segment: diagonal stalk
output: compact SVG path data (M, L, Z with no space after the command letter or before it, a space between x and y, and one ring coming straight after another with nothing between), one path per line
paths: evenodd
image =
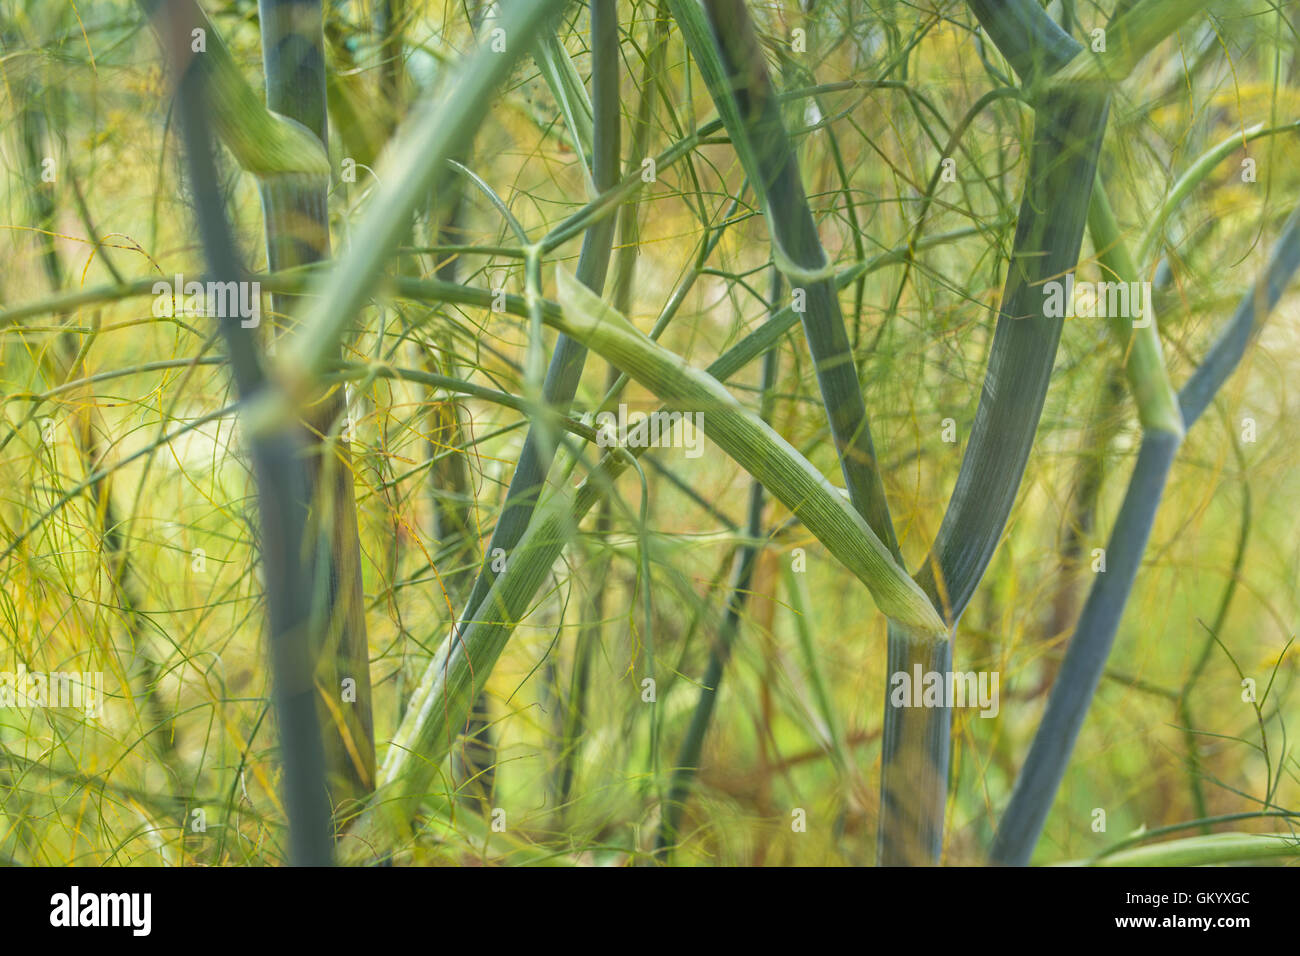
M560 312L545 311L546 322L595 351L650 389L670 408L700 412L704 431L794 514L848 570L866 585L882 612L906 626L920 640L942 640L947 628L925 595L897 563L862 518L807 460L731 396L714 376L723 373L716 363L705 373L689 367L682 358L658 346L566 272L559 270L560 294L565 306ZM367 858L405 828L411 807L426 791L451 743L447 730L461 723L474 685L489 674L517 622L528 612L532 598L579 522L636 453L619 449L605 457L572 498L565 482L544 503L516 549L516 558L495 581L487 599L489 610L449 636L429 666L380 769L381 790L355 828L354 858Z
M1143 0L1120 13L1106 28L1106 51L1095 53L1088 49L1081 49L1072 60L1051 77L1050 86L1058 89L1120 82L1130 74L1140 60L1158 44L1209 6L1210 0Z
M319 137L301 123L267 109L245 78L215 29L196 0L136 0L137 5L152 24L157 24L157 17L164 6L172 6L184 14L192 28L182 47L179 38L176 43L177 52L184 52L188 66L201 74L206 90L212 128L245 170L258 176L275 175L293 172L327 176L330 172L329 161ZM202 36L203 50L199 52L194 49L198 36Z
M1049 95L1037 106L1029 156L1029 167L987 371L972 431L954 490L936 540L918 579L954 624L964 611L1000 540L1022 478L1046 394L1063 320L1046 316L1044 282L1065 277L1077 264L1108 108L1106 99L1062 94ZM986 19L988 3L970 3L995 42L1000 42L1002 19ZM1048 66L1062 61L1061 47L1045 48ZM1037 59L1007 56L1034 69ZM999 6L1001 14L1015 5Z
M1076 149L1075 157L1059 165L1073 167L1073 174L1023 207L1016 245L1020 248L1028 216L1030 233L1045 217L1043 242L1028 248L1046 248L1046 255L1029 266L1037 274L1030 285L1013 288L1014 258L974 432L925 578L944 593L954 622L966 605L997 543L986 532L1001 534L1011 503L1006 495L996 505L1001 520L982 523L969 497L974 482L964 480L981 472L996 473L1006 448L993 448L1007 439L980 432L986 405L994 412L992 419L1010 427L1015 477L1002 468L1003 480L994 485L1015 495L1045 394L1052 359L1046 349L1012 362L1004 373L1017 379L1006 387L999 380L999 339L1008 313L1007 307L1031 287L1072 270L1077 260L1084 218L1089 211L1097 158L1107 113L1106 84L1060 84L1056 76L1081 54L1081 48L1031 0L970 0L970 6L1003 55L1009 60L1036 101L1036 128L1047 125L1049 137L1063 133L1062 150ZM1151 431L1144 442L1143 473L1153 479L1167 470L1181 436L1180 424L1167 405L1156 411L1167 391L1149 384L1163 375L1163 362L1147 361L1159 355L1153 329L1143 348L1144 361L1133 363L1140 376L1134 382L1156 396L1147 400L1149 416L1169 430ZM1154 28L1169 30L1175 25L1148 13L1164 0L1152 0L1120 15L1126 36L1141 33L1131 46L1144 53L1158 41ZM1019 324L1053 331L1051 354L1059 337L1060 320L1042 318L1042 291L1036 287L1022 302L1010 315L1034 315L1034 321ZM1041 384L1028 395L1019 394L1026 380L1042 375ZM1030 402L1031 416L1006 406L1007 400ZM1039 152L1036 140L1025 200L1032 199L1033 163ZM1093 126L1069 126L1093 113ZM1124 63L1123 76L1136 64L1136 55ZM1118 70L1108 76L1113 82L1123 78ZM1143 515L1133 514L1135 525ZM1098 218L1103 233L1107 224Z
M1090 592L1030 750L1003 815L990 855L992 862L1027 866L1047 817L1108 658L1141 559L1179 441L1177 436L1155 430L1146 434L1107 547L1108 572L1098 575ZM1179 404L1187 428L1195 423L1236 366L1300 265L1300 212L1298 208L1290 217L1258 284L1249 291L1202 363L1179 392Z
M460 627L477 617L497 575L498 557L509 563L532 517L556 453L554 427L542 416L531 425L509 484L503 509L494 528L483 560L466 604ZM596 0L591 5L592 88L591 125L586 137L576 126L572 131L576 140L590 139L591 165L584 170L600 193L616 184L620 169L619 36L614 0ZM563 334L559 335L540 393L544 405L563 414L575 396L586 358L586 348ZM537 44L535 56L555 81L552 86L571 124L584 115L585 91L572 88L577 79L567 55L551 35ZM584 236L578 268L579 279L597 292L603 288L612 250L616 216L595 223ZM480 696L475 709L478 715L465 730L482 747L480 735L487 702ZM530 343L530 356L540 348L540 340Z
M862 517L809 462L757 416L742 407L717 379L686 364L681 357L650 340L625 318L576 281L564 268L557 267L557 284L563 312L552 320L558 328L577 338L655 393L671 410L695 414L702 430L788 508L836 557L866 585L881 611L914 631L920 640L941 640L947 628L928 599Z
M314 377L325 368L349 326L380 283L385 263L406 231L411 213L422 203L429 190L450 180L453 173L445 161L456 154L485 117L486 105L527 49L527 40L552 20L564 0L517 1L506 5L498 22L505 45L501 53L484 45L465 64L456 87L422 105L402 124L393 147L378 171L379 186L368 212L353 232L353 243L336 267L314 279L310 290L316 297L316 307L284 349L276 368L282 394L271 397L257 417L257 427L271 427L284 413L286 405L299 401Z
M1111 324L1122 351L1125 372L1136 404L1140 421L1145 431L1161 431L1182 438L1184 428L1181 411L1164 362L1152 296L1145 296L1145 303L1129 303L1133 308L1142 310L1141 324L1126 316L1111 317ZM1099 180L1094 189L1089 210L1089 231L1107 282L1117 281L1132 290L1149 288L1139 282L1139 274L1115 218L1104 186Z
M794 149L782 120L779 101L766 68L754 27L742 0L706 0L707 26L695 0L669 0L670 8L705 79L711 95L764 210L776 263L788 278L814 362L819 385L850 500L897 561L901 559L876 458L862 394L833 276L804 190Z
M433 536L441 545L456 539L461 545L449 562L453 570L440 576L451 614L461 607L474 580L478 539L476 518L471 507L473 487L466 455L450 449L459 449L466 438L459 405L453 401L431 404L429 414L430 452L430 488L434 521ZM486 693L479 693L464 729L464 748L457 756L453 784L471 809L487 818L491 811L495 784L495 751L490 709ZM434 241L451 244L461 238L462 221L468 209L463 192L456 190L446 204L430 203L431 219L436 221ZM438 335L439 353L431 350L425 361L432 371L439 363L444 374L460 374L450 330L442 330ZM454 282L459 257L449 255L437 266L435 274L441 279ZM469 141L452 160L463 165L468 163L473 144ZM472 12L470 27L477 33L485 11L481 7Z

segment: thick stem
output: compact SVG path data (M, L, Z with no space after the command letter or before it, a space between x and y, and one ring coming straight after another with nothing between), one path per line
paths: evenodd
M1072 271L1076 265L1108 109L1105 97L1080 98L1065 94L1044 98L1037 106L1028 173L989 362L970 440L936 541L917 579L954 630L1000 542L1026 467L1049 383L1063 321L1044 309L1044 283ZM937 863L942 849L943 812L949 754L950 715L939 708L906 709L886 697L878 858L882 864ZM973 1L972 9L1026 82L1060 66L1079 47L1033 4L996 6ZM939 646L916 642L892 621L889 636L890 676L918 666L946 676L951 669L951 638Z
M365 797L374 787L376 765L371 688L358 527L349 447L330 437L345 413L344 390L336 388L312 395L309 418L300 441L308 451L304 508L312 517L308 529L309 540L315 541L312 576L317 588L313 597L316 680L332 800L337 808ZM320 0L259 0L268 108L302 124L326 146L327 131L322 6ZM261 187L269 265L274 270L288 269L324 260L330 255L327 179L296 174L263 176ZM273 295L272 308L277 315L287 316L300 308L296 297Z
M881 807L878 828L878 866L912 866L938 863L941 855L949 769L951 709L946 706L911 706L915 701L894 693L895 675L905 676L908 686L914 685L918 675L940 674L946 679L952 668L952 641L916 637L905 628L890 621L888 632L888 676L882 749Z
M307 523L305 505L308 482L296 428L253 435L250 443L261 518L261 551L268 608L273 691L284 769L284 800L289 819L290 861L297 865L328 865L332 860L333 829L313 677L314 669L310 632L310 578L302 555ZM179 115L190 183L198 206L201 237L212 275L219 281L238 281L243 278L217 186L202 73L187 56L190 35L198 21L188 4L174 2L163 18L161 34L177 78ZM245 402L266 386L250 331L242 326L237 315L219 319L238 393Z

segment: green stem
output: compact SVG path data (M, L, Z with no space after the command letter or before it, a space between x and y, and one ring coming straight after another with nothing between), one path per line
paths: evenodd
M332 801L336 808L363 798L373 789L376 767L371 686L358 527L350 450L333 437L346 410L342 388L317 395L301 439L308 451L306 499L301 505L313 518L307 534L315 544L312 550L314 592L316 682ZM258 0L268 108L307 127L324 150L327 131L322 6L320 0ZM291 269L329 259L330 243L327 201L328 176L266 175L260 180L269 268L276 270ZM272 310L285 317L298 310L299 297L272 295ZM350 681L355 694L343 694L344 680Z
M823 401L851 502L897 561L901 559L867 419L866 410L834 281L804 189L795 153L781 117L780 104L767 71L754 27L742 0L705 0L711 39L706 35L694 0L669 0L669 5L681 27L753 187L762 200L777 266L787 275L814 362Z
M678 753L656 843L656 852L661 862L668 862L678 841L680 824L700 761L705 736L711 721L720 683L741 625L741 619L750 593L763 535L764 491L762 484L755 480L751 485L745 534L748 541L737 549L731 582L722 622L715 640L711 643L708 661L691 721ZM760 395L760 419L770 423L778 365L778 352L772 351L764 357ZM780 274L774 270L771 301L774 306L780 295Z
M529 395L536 413L508 487L505 504L492 533L486 556L464 608L464 621L476 617L498 573L493 568L497 556L504 555L508 563L532 518L555 456L556 444L548 414L538 406L564 413L574 398L586 359L586 348L570 336L560 334L539 394ZM597 0L592 6L592 48L596 52L592 77L594 112L593 144L591 176L598 190L607 190L615 184L620 171L619 49L618 28L614 0ZM607 219L596 223L585 235L578 267L578 280L597 293L603 288L612 249L615 222ZM529 258L529 293L525 298L531 325L529 354L536 357L540 379L541 329L547 304L541 294L541 248L535 246Z
M1145 433L1133 472L1107 546L1108 571L1096 576L1034 740L999 826L991 852L993 862L1014 865L1028 864L1061 782L1112 647L1179 442L1177 436L1155 431ZM1181 413L1188 429L1195 423L1235 368L1300 265L1300 212L1298 208L1289 218L1258 283L1248 292L1205 358L1179 393Z
M1150 262L1158 244L1163 242L1165 228L1169 220L1195 188L1203 182L1224 159L1254 140L1287 132L1300 134L1300 120L1279 126L1269 127L1258 124L1242 132L1226 138L1199 156L1192 164L1173 184L1137 245L1136 263L1143 264Z
M395 145L379 174L381 184L367 214L354 231L352 245L335 268L320 276L310 290L319 297L315 310L283 351L277 372L291 400L300 400L311 380L328 363L348 327L379 283L385 262L408 229L409 217L431 189L446 180L451 173L445 161L461 149L487 114L487 104L528 48L528 39L546 26L565 0L517 1L506 6L499 24L506 42L503 53L484 46L463 66L461 81L441 98L427 102L402 125Z
M1198 836L1120 851L1092 861L1087 861L1087 865L1106 867L1173 867L1221 865L1293 858L1300 858L1300 843L1292 836L1277 834L1220 833L1207 836Z
M1051 88L1063 90L1087 85L1116 84L1127 78L1142 58L1160 42L1193 19L1210 4L1210 0L1145 0L1120 15L1105 31L1105 52L1094 52L1090 49L1081 50L1068 64L1052 76L1049 84Z
M271 669L284 772L284 801L289 820L290 858L295 865L330 865L333 857L333 831L315 689L311 629L310 575L303 557L308 517L303 508L309 485L296 430L290 427L249 436L261 517L261 550L268 610ZM184 64L182 45L197 21L183 3L171 12L162 34L173 69L177 71L178 107L190 182L199 212L199 228L211 273L219 281L238 281L243 278L220 196L207 121L209 115L202 70ZM232 374L242 401L267 387L250 332L235 315L218 320L231 360Z
M1107 282L1120 282L1126 291L1132 316L1142 312L1138 320L1125 315L1111 316L1111 326L1122 348L1125 370L1144 429L1162 431L1181 438L1184 431L1176 394L1165 367L1159 336L1153 296L1131 290L1148 290L1150 285L1141 281L1115 218L1103 185L1099 179L1093 191L1088 216L1089 231Z

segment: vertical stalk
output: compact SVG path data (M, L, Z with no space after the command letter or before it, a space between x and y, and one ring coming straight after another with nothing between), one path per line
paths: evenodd
M504 553L508 562L531 519L556 452L545 422L537 421L530 428L507 491L505 504L490 539L486 555L466 606L459 630L487 610L481 606L498 574L493 569L493 553ZM590 6L592 66L593 142L592 178L598 192L615 186L620 172L620 148L619 45L617 15L615 0L593 0ZM544 402L555 410L566 411L575 395L588 350L569 336L560 334L541 389ZM578 280L598 295L603 287L609 263L617 216L609 216L594 224L584 236L577 272Z
M919 639L891 620L888 627L885 715L882 737L882 770L877 848L879 866L937 864L941 855L949 768L951 710L947 707L898 707L893 704L892 675L903 674L913 683L918 667L922 675L933 673L947 675L952 669L952 641Z
M305 508L312 517L308 532L314 548L312 579L317 583L313 598L317 682L332 799L336 807L362 798L374 788L376 761L358 527L349 448L330 437L345 410L343 389L336 388L314 397L302 442L309 450ZM305 125L325 147L327 143L326 84L323 45L323 14L320 0L258 0L268 109ZM328 259L330 250L326 179L286 172L260 178L269 268L281 270ZM296 312L297 297L272 295L272 309L279 317ZM351 680L355 695L342 694L343 681Z
M261 551L268 608L273 691L284 769L284 801L289 818L290 861L296 865L328 865L332 859L333 830L312 666L310 576L303 555L307 522L306 508L308 481L298 429L288 428L275 433L254 431L250 441L261 520ZM190 33L202 23L194 5L180 0L167 0L159 30L175 76L177 104L188 175L197 206L201 238L212 276L219 281L239 281L246 278L236 259L232 237L218 191L203 71L190 51ZM267 387L252 336L235 314L219 318L240 400L246 402Z
M939 534L916 578L954 630L997 548L1016 497L1030 453L1050 379L1063 320L1045 315L1043 283L1073 271L1077 262L1108 109L1105 94L1077 96L1065 91L1041 97L1037 104L1025 188L986 375L971 435ZM884 865L936 863L940 852L950 749L950 716L943 707L897 707L886 690L878 861ZM1032 3L993 4L974 1L969 5L1028 86L1069 60L1080 47ZM943 675L950 671L951 649L918 643L895 624L888 635L891 683L896 665L926 668L927 660Z
M593 659L602 639L606 589L603 585L608 573L609 557L604 548L605 539L612 528L611 501L606 497L602 499L592 530L600 553L593 559L588 556L589 581L594 582L583 605L567 701L564 709L556 789L557 805L563 815L568 804L576 774L586 716L587 698ZM641 77L640 97L632 125L625 174L631 174L647 153L653 105L658 95L657 87L666 57L669 22L661 2L656 13L655 28ZM626 315L630 310L633 284L640 247L640 232L637 206L631 203L618 217L611 296L615 309ZM623 376L611 365L606 375L607 395L616 388Z

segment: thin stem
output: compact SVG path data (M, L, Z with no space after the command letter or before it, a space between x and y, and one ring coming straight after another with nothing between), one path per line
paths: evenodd
M540 413L530 428L506 494L506 502L494 528L485 558L465 606L464 620L475 618L497 575L495 557L505 556L507 561L528 526L555 455L556 446L545 415ZM594 130L592 176L598 190L610 189L620 173L620 120L618 82L618 27L614 0L596 0L591 7L592 25ZM541 390L541 402L562 414L573 400L586 359L586 347L562 333L558 338ZM578 280L598 294L603 287L612 249L615 221L603 218L586 233L578 266ZM537 327L530 337L530 349L540 345L540 330L545 304L537 288L528 301L529 316ZM533 264L540 285L540 249L534 249Z
M764 491L762 484L754 480L751 484L745 533L747 542L737 549L731 583L723 617L716 639L711 643L708 661L691 721L678 753L656 843L656 851L660 862L668 862L679 838L680 823L700 761L704 739L711 721L720 683L741 625L741 619L750 593L763 535ZM778 366L778 353L773 351L765 354L760 389L760 418L770 423ZM770 300L774 306L780 297L780 274L774 270Z
M1125 370L1144 429L1164 431L1182 437L1183 423L1176 395L1165 366L1159 336L1153 297L1142 293L1150 286L1139 281L1139 275L1115 218L1103 184L1099 180L1093 191L1088 217L1089 228L1100 263L1110 282L1118 280L1129 304L1130 315L1111 316L1111 324L1122 348Z

